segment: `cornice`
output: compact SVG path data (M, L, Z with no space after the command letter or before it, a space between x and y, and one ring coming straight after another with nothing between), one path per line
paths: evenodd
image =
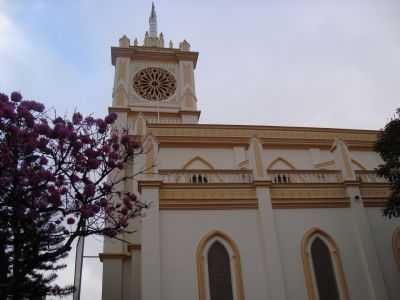
M181 185L174 184L172 185L164 185L160 190L160 199L159 204L160 210L194 210L198 209L203 210L238 209L258 209L258 204L255 189L249 185L233 184L225 184L221 185L217 184L207 185Z
M145 116L158 116L156 115L172 117L171 116L193 115L199 117L200 117L202 111L196 110L197 111L179 110L177 109L173 111L159 111L159 112L148 110L150 111L144 111L134 110L132 106L132 108L128 106L109 106L108 109L109 113L114 112L125 112L129 114L130 115L137 115L140 113L144 115Z
M391 193L390 185L385 183L360 183L360 190L363 203L365 207L385 207L390 197Z
M375 143L378 131L366 130L304 127L268 126L237 125L192 124L150 124L148 127L150 132L157 137L160 142L161 146L173 146L182 147L194 145L199 146L208 146L212 147L240 145L244 146L248 144L250 138L256 136L259 138L264 147L272 148L275 147L296 148L303 147L307 148L312 147L316 147L329 149L335 139L340 139L344 140L350 149L368 150L372 150Z
M272 205L273 209L284 208L346 208L350 207L350 199L345 190L342 184L289 184L285 185L271 186L271 197Z
M179 49L162 48L152 47L144 47L132 46L128 48L118 47L111 47L111 57L112 65L115 65L117 57L127 57L133 60L154 60L171 62L188 61L192 61L195 69L197 62L199 52L183 51Z
M162 181L160 180L155 180L150 179L146 180L139 180L138 183L138 191L141 193L144 188L160 188L161 184L162 186Z

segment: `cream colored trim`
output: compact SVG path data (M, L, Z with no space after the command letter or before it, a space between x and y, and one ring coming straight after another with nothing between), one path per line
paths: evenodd
M187 210L232 209L258 209L258 204L256 192L254 188L247 185L231 184L218 185L217 184L203 186L195 185L163 185L160 192L159 208L163 210Z
M244 293L243 283L240 259L240 253L238 248L235 242L227 235L221 231L215 230L206 234L200 241L197 248L196 255L196 259L198 286L198 290L199 300L207 300L207 295L205 279L206 278L205 269L205 263L204 250L206 246L208 241L215 237L218 237L226 241L232 250L234 254L231 258L233 261L233 269L236 289L237 295L237 300L245 300Z
M162 181L160 180L139 180L138 183L138 190L141 194L143 188L160 188L161 184L162 186Z
M247 160L240 162L238 166L239 168L239 169L243 170L244 169L248 169L249 161L250 160Z
M345 191L343 184L287 184L283 185L272 185L271 190L271 199L273 209L294 208L345 208L350 207L350 200Z
M346 208L350 207L350 199L346 192L342 183L320 184L294 184L274 185L268 180L262 181L255 181L251 184L222 183L198 185L200 184L162 184L160 191L160 209L167 210L200 210L205 209L209 210L232 209L258 209L258 202L256 192L256 186L270 186L272 207L275 209L312 208ZM154 183L152 181L147 184L153 186L160 186L160 182Z
M257 136L261 143L269 147L275 145L282 147L313 147L326 149L331 147L333 140L339 138L345 141L349 148L354 149L373 149L377 135L377 131L365 130L338 129L320 128L289 127L277 126L257 126L235 125L192 124L150 124L151 130L155 136L159 137L160 144L167 145L183 146L196 145L207 145L212 146L231 145L246 146L250 138Z
M331 253L332 261L334 266L338 288L340 294L343 298L340 300L349 300L349 294L344 272L338 247L332 237L322 230L318 228L312 228L305 233L301 243L301 251L305 276L305 282L308 293L309 300L318 300L317 288L315 285L313 277L313 273L311 265L311 255L309 251L309 243L315 235L319 235L323 237L325 241L327 241Z
M398 271L400 272L400 226L398 226L394 231L392 237L392 247L394 259L396 263Z
M275 159L268 165L267 170L272 170L273 166L279 162L281 162L288 166L291 170L295 170L296 169L293 164L292 164L288 161L285 159L281 157L279 157Z
M211 165L213 164L210 163L205 159L199 156L195 156L187 162L186 162L182 168L183 169L188 169L189 166L194 163L194 162L199 161L205 165L210 169L212 170L216 169Z
M389 199L391 194L390 185L386 183L360 183L360 191L364 207L385 207Z
M335 161L333 160L328 160L330 161L323 162L316 164L315 165L316 168L319 169L323 169L327 167L334 166L335 166Z
M345 177L350 177L350 178L354 177L354 172L351 165L351 161L349 155L349 154L346 148L347 147L345 143L341 140L339 140L338 143L339 148L346 172L347 172Z
M255 169L255 175L258 177L263 177L265 172L264 168L263 167L263 162L262 155L260 149L260 143L258 139L257 138L253 138L251 141L252 146L253 150Z
M152 47L134 46L133 48L132 46L128 48L118 47L111 47L111 55L112 65L116 65L116 57L127 57L133 60L153 60L173 62L186 61L191 61L195 69L198 57L198 52L187 51L183 51L179 49L161 48L157 48L156 50Z

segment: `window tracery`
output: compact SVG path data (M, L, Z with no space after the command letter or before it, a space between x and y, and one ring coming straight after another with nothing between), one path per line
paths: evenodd
M176 90L176 80L172 73L168 72L168 71L158 67L148 67L137 72L133 80L133 85L136 92L138 94L142 97L147 100L153 101L157 101L166 100L174 94Z

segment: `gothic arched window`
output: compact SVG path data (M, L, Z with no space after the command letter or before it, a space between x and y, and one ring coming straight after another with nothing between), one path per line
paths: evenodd
M394 232L393 234L392 241L393 253L395 261L397 265L398 270L400 271L400 227L397 227Z
M244 296L242 279L240 261L240 255L237 247L233 240L223 233L219 231L212 231L202 238L198 245L196 257L198 277L199 300L243 300Z
M208 268L209 286L210 300L233 300L233 295L231 278L230 261L229 253L228 252L222 243L217 240L210 246L208 251L207 258Z
M347 287L341 262L339 251L333 239L326 233L318 229L312 229L305 234L302 243L302 253L306 284L310 300L345 300L349 299L348 294Z

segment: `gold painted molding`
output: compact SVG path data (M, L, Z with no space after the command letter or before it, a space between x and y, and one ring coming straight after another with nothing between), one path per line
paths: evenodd
M201 187L198 185L179 185L174 184L170 185L163 185L160 191L160 195L159 206L160 210L189 210L202 209L206 210L213 209L258 209L258 204L257 197L255 189L246 185L230 184L232 185L220 185L216 184L212 185L205 185Z
M244 294L243 281L241 268L240 255L239 249L234 241L227 235L221 231L215 230L206 234L200 241L197 247L196 256L197 277L198 281L198 290L199 300L207 300L206 293L207 295L205 279L206 277L204 264L206 259L203 254L205 248L209 240L215 237L219 237L228 243L230 247L234 254L230 258L233 262L234 276L235 280L235 284L237 291L237 300L245 300Z
M275 164L279 162L281 162L288 166L291 170L296 170L296 169L293 164L292 164L287 160L281 157L278 157L275 159L268 165L267 170L274 170L272 169Z
M287 184L283 185L277 186L272 185L271 190L271 194L272 208L276 209L289 208L345 208L350 207L350 198L348 197L342 184L303 184L299 185L293 184Z
M348 289L343 268L341 259L339 249L333 238L328 234L322 230L318 228L312 228L305 233L301 243L301 253L303 262L303 266L305 278L305 282L308 294L309 300L315 300L319 299L317 292L317 288L314 283L311 265L310 254L308 250L308 246L310 241L315 235L319 235L325 238L328 242L330 247L329 248L336 273L335 279L336 279L339 291L339 292L344 298L340 300L349 300L349 296Z
M363 202L364 207L385 207L389 198L391 194L390 185L386 183L361 183L360 186L360 191Z
M115 65L117 57L127 57L133 60L153 60L173 62L186 61L191 61L195 69L198 57L198 52L187 51L183 51L179 49L162 48L158 48L138 46L132 46L128 48L118 47L111 47L111 55L112 65Z
M162 181L160 180L139 180L138 183L138 190L141 194L143 188L160 188L161 184L162 186Z
M184 170L188 169L188 167L196 161L198 161L202 163L206 166L211 170L212 170L216 169L211 165L213 164L210 163L205 159L199 156L195 156L187 162L186 162L182 168Z
M345 141L349 148L354 149L372 150L377 136L378 131L343 129L294 127L272 126L227 125L199 124L151 124L149 126L153 134L158 137L161 144L178 146L176 145L194 144L199 145L203 144L211 146L222 145L248 145L248 140L252 137L256 135L264 146L305 147L317 146L323 148L330 148L334 140L339 138Z

